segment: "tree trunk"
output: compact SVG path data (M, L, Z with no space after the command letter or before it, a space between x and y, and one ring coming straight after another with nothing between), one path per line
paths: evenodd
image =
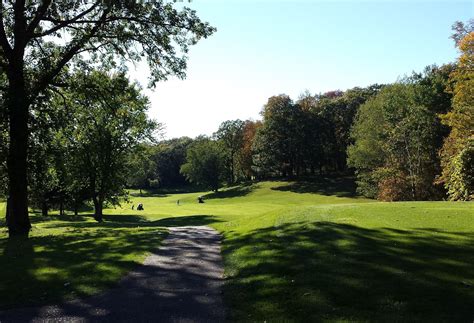
M7 162L10 203L10 208L8 226L10 236L27 236L31 228L28 212L27 171L28 124L28 115L29 103L27 99L25 81L23 69L23 53L15 53L7 73L9 82L7 96L7 106L10 126L9 131L10 142Z
M7 227L8 227L9 220L11 208L10 205L11 205L9 196L7 199L6 206L5 218Z
M44 199L42 202L42 216L48 216L48 205L46 201Z
M63 199L61 196L59 210L59 214L60 216L64 216L64 204Z
M230 184L232 185L234 182L234 153L232 153L231 156L231 162L230 179Z
M99 222L103 222L103 201L99 197L95 197L93 198L94 208L94 219Z

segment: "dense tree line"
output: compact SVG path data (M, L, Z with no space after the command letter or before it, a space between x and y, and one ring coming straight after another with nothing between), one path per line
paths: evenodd
M349 146L348 151L349 156L348 163L356 169L359 191L366 196L379 198L385 200L404 200L435 199L442 196L442 188L434 184L436 177L440 172L440 163L438 152L447 133L446 127L441 124L438 114L447 112L450 108L451 94L444 92L450 73L454 68L450 64L439 68L435 66L428 67L422 75L417 74L393 84L385 86L378 95L371 99L361 106L357 114L351 133L354 143Z
M192 138L184 137L161 141L156 144L142 144L137 147L137 153L130 155L129 160L129 165L131 170L129 174L128 183L129 187L143 189L153 189L165 187L168 188L180 188L189 184L185 176L180 171L181 167L186 161L186 154L190 146L193 142Z
M274 177L299 177L332 174L356 174L358 191L365 196L385 200L424 200L449 198L455 200L469 200L474 198L474 95L473 71L474 49L474 35L471 25L456 23L453 37L461 55L456 63L439 66L428 66L420 73L413 73L392 84L378 85L313 95L306 91L295 102L286 94L271 97L263 107L261 121L230 120L223 122L213 136L197 138L187 149L185 161L175 167L191 182L216 190L225 183L229 185L244 180Z
M204 137L198 137L190 146L187 151L186 158L186 162L181 166L181 171L191 183L204 186L217 192L222 183L227 178L229 181L229 173L232 169L232 165L228 165L228 156L230 155L224 152L219 145L219 142L203 136Z
M179 168L182 175L189 182L215 190L225 184L230 185L243 181L273 177L300 177L308 175L350 172L346 163L346 149L350 142L350 127L359 106L379 92L382 86L375 85L365 88L356 88L345 91L337 91L315 95L305 93L294 103L288 95L280 95L269 98L262 111L262 121L243 120L230 120L223 122L211 137L201 136L193 140L187 139L187 150L162 150L160 146L174 146L179 139L163 142L149 149L147 158L141 159L141 163L153 160L154 171L149 172L137 171L135 176L131 179L131 183L142 183L142 187L149 187L147 183L154 181L158 187L183 185L182 177L175 176L173 182L160 180L164 175L158 175L159 169L168 164L174 164L172 174ZM141 179L145 173L149 175Z
M354 143L350 146L348 163L356 169L360 193L384 200L404 200L437 199L447 196L453 200L472 200L474 196L474 153L473 149L474 135L474 25L471 21L470 25L456 24L454 38L461 54L456 63L439 67L433 66L426 68L423 74L415 74L385 88L374 98L370 100L360 108L353 126L352 136Z
M255 172L259 176L299 176L308 174L337 172L342 173L347 172L346 156L346 150L350 140L350 127L359 106L380 90L381 85L374 85L366 88L356 88L345 91L336 91L315 95L305 93L294 103L288 95L279 95L270 98L262 111L263 123L256 135L256 139L253 145L255 154L254 156Z

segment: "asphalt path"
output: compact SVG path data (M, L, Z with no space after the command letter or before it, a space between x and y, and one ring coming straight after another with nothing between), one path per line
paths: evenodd
M146 258L143 264L128 274L118 283L117 287L95 296L71 301L56 305L7 310L0 313L0 322L189 322L221 322L225 320L225 311L222 299L223 269L220 247L221 236L214 229L204 226L169 227L170 232L159 248Z

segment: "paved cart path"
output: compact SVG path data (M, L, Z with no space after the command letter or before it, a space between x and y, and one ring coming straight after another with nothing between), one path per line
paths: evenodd
M220 252L220 236L215 230L204 226L170 227L170 233L157 251L148 257L143 264L128 274L119 282L118 286L99 295L84 299L67 302L59 305L9 310L0 313L0 322L99 322L223 322L225 313L222 298L223 271L222 260Z

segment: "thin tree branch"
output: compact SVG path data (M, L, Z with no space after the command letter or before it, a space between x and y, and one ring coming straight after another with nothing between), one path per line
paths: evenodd
M42 4L39 6L35 16L27 27L26 31L28 39L29 37L30 39L34 31L39 24L43 16L44 16L48 9L51 3L51 0L43 0Z
M89 41L97 32L102 25L106 18L109 12L109 9L104 11L101 17L100 22L95 25L88 34L86 34L65 52L63 56L59 61L56 66L44 75L33 88L31 95L30 100L32 100L42 91L47 87L67 63L77 54L87 41Z
M4 10L2 1L0 1L0 46L2 47L3 51L3 56L7 59L5 60L10 60L12 52L12 49L7 39L4 27L3 14L3 10Z
M52 34L60 29L65 27L75 22L83 17L89 13L97 7L101 1L98 1L95 3L90 7L86 10L77 15L71 19L62 21L60 20L56 20L49 17L42 17L41 20L48 21L55 23L55 26L50 29L45 31L41 33L35 33L30 36L33 37L43 37ZM99 23L100 19L97 21L90 21L93 23Z

